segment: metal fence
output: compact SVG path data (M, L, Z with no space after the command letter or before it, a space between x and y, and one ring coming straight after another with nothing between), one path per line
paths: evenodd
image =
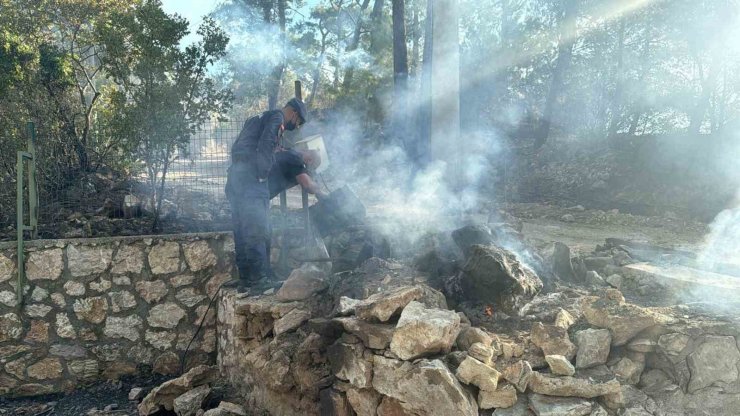
M89 148L93 168L85 171L75 166L76 156L73 148L54 135L44 133L41 128L36 141L37 180L39 211L38 238L91 237L148 234L152 232L152 204L149 187L150 173L145 163L137 161L133 169L113 169L95 160L106 143L91 141L100 149ZM230 210L224 192L227 170L230 163L229 151L243 124L243 120L210 122L190 138L185 149L178 151L165 176L165 190L162 200L160 233L215 231L229 229ZM4 175L0 198L0 240L14 240L16 236L16 185L15 172L9 172ZM300 191L292 191L289 200L289 207L300 207ZM28 210L27 176L23 183L26 197L24 212ZM25 151L24 140L18 140L17 151ZM9 161L15 159L14 155L6 155Z

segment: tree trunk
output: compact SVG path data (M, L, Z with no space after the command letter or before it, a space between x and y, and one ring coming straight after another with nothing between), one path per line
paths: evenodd
M695 107L690 116L690 124L688 129L689 135L698 135L708 110L712 94L715 88L716 84L718 62L719 60L714 53L710 65L709 72L706 78L701 80L702 89L701 94L697 102Z
M559 26L559 35L558 54L555 68L553 72L550 88L546 101L545 106L540 124L535 134L535 149L541 148L545 143L549 135L550 131L555 107L561 98L565 76L570 66L576 33L577 0L566 0L565 3L563 16Z
M408 75L408 59L406 39L404 0L392 0L393 44L394 89L394 104L393 117L395 126L394 133L400 135L400 139L404 141L408 141L408 99L407 95Z
M413 161L415 170L420 170L431 161L431 114L432 110L431 106L432 56L433 33L432 16L434 4L434 0L427 0L427 5L426 20L424 28L424 42L422 63L421 82L419 94L420 99L415 114L418 127L411 138L412 142L406 149L409 159Z
M360 7L360 11L356 20L356 25L349 45L347 46L346 51L349 52L355 51L359 47L360 39L362 32L364 22L363 15L369 4L370 0L364 0ZM352 83L354 72L354 68L351 66L346 69L343 81L343 90L346 95L348 93Z
M384 4L385 0L375 0L374 2L372 11L370 17L371 28L370 41L370 51L376 54L378 46L378 35L377 30L380 26L380 20L382 16L382 11Z
M279 93L281 88L283 75L285 69L286 37L286 0L277 0L278 10L278 14L280 34L279 39L279 47L280 61L272 71L270 78L270 82L268 90L268 106L271 111L277 108L278 104Z
M420 27L419 12L417 6L412 8L413 17L413 21L411 29L412 43L412 51L410 59L410 73L415 75L419 73L419 69L420 40Z
M310 95L307 102L307 107L312 108L315 97L317 93L320 82L321 74L321 69L323 65L325 59L326 45L326 39L329 32L324 30L320 28L321 33L322 37L321 42L321 48L320 53L316 67L313 74L313 82L311 90Z
M614 137L618 132L621 116L623 90L624 86L624 70L623 66L624 58L624 39L625 33L626 19L623 15L620 19L618 32L617 57L617 64L615 77L616 79L611 111L611 117L608 132L608 137Z

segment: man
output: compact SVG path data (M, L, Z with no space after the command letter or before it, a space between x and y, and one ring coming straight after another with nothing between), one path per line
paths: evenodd
M227 174L226 195L231 205L235 247L235 259L239 274L237 289L241 294L251 287L266 285L269 279L262 274L269 262L267 255L267 241L270 236L268 176L274 164L274 154L283 131L296 129L307 121L307 112L304 102L294 98L289 101L282 110L267 111L246 121L231 150L232 162Z
M291 188L299 184L309 193L315 195L320 199L325 196L320 187L309 175L309 171L314 171L321 165L321 158L319 152L315 150L291 150L280 151L275 154L275 162L269 176L268 183L271 199L283 191Z

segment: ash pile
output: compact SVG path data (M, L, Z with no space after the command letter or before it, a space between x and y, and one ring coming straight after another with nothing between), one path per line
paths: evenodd
M561 243L538 249L527 246L515 225L468 226L452 232L431 236L415 257L400 262L373 257L354 269L337 273L308 263L295 270L278 290L246 297L225 291L218 304L218 367L222 377L243 398L238 404L253 414L395 416L454 415L734 415L740 406L739 349L740 323L733 318L703 313L687 305L644 306L656 287L631 277L628 266L641 262L616 245L605 244L592 253L574 255ZM627 301L618 287L624 287L633 303Z

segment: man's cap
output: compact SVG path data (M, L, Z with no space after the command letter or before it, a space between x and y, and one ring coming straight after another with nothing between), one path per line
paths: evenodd
M296 111L305 124L308 120L308 113L306 105L302 101L297 98L293 98L288 101L287 105L292 107Z

